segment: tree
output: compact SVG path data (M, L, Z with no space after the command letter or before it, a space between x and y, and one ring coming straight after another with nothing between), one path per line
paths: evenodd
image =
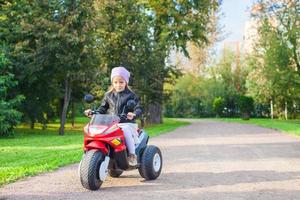
M82 1L69 0L57 3L53 10L56 14L55 22L59 29L58 34L53 33L54 40L58 45L54 46L53 51L59 58L55 61L57 72L57 80L64 85L64 102L61 117L60 135L64 135L64 126L72 91L72 86L76 80L81 80L87 70L97 66L98 61L95 52L95 41L94 32L96 25L94 17L95 17L94 0Z
M94 67L98 66L99 60L95 53L97 49L95 43L95 38L93 34L96 26L94 17L95 13L94 11L93 0L83 1L70 0L64 1L28 1L19 0L7 4L6 15L8 19L5 25L4 39L13 46L10 56L13 64L16 77L20 80L19 91L24 92L27 99L23 104L24 110L32 120L32 125L36 118L44 118L45 113L51 112L51 104L56 98L63 99L62 111L60 113L61 124L59 132L62 136L64 133L64 126L66 119L69 104L72 92L72 85L76 82L84 82L83 78L88 70Z
M258 30L259 37L254 54L252 56L251 60L256 62L249 62L253 69L249 75L248 81L249 89L249 93L257 100L261 102L270 102L271 118L274 114L278 116L284 115L287 120L288 117L288 104L293 105L298 101L299 103L298 97L300 78L298 71L297 56L295 58L294 49L295 44L291 41L298 40L299 42L299 34L293 32L298 29L295 21L299 16L295 13L295 9L299 8L299 3L292 1L281 2L261 1L261 9L255 17L259 16L261 18ZM286 27L286 23L290 23L290 27Z
M104 1L97 1L97 9L98 15L97 19L101 25L97 31L97 37L99 41L100 48L101 66L104 72L108 77L112 68L121 65L125 66L131 73L131 78L129 83L141 98L144 106L147 105L152 97L151 94L155 93L158 89L153 85L158 81L157 77L161 76L155 69L157 68L156 59L153 49L153 44L150 33L151 31L150 16L147 16L145 9L137 0L122 1L118 2L112 1ZM107 82L104 78L104 84L107 88Z
M172 89L172 96L171 96L169 104L171 104L174 116L182 117L186 117L199 116L202 114L202 109L201 105L202 97L200 92L201 90L201 86L202 78L191 74L187 74L179 78L177 82Z
M125 65L133 75L132 84L141 97L145 107L146 118L148 123L161 123L162 104L164 95L163 90L164 82L168 80L170 76L177 72L170 66L166 66L165 61L169 54L171 48L175 47L186 52L186 44L189 40L199 45L207 41L206 37L208 24L213 11L218 4L214 1L204 1L200 2L196 1L187 2L171 1L143 1L139 0L121 1L118 2L102 0L97 2L97 6L99 15L98 19L102 25L98 30L99 41L101 45L102 68L106 68L107 75L112 68L119 65Z
M17 83L14 79L14 75L11 72L12 68L8 59L6 58L4 49L1 43L0 60L0 114L0 136L8 135L12 134L12 131L19 121L21 116L21 113L16 109L19 105L23 98L23 97L19 95L15 95L11 93L13 88L17 85Z
M238 52L234 52L229 49L224 49L222 57L216 64L209 69L209 74L212 78L214 84L222 85L217 89L223 91L218 93L214 98L218 97L222 97L224 101L224 110L223 115L230 117L236 116L238 113L238 106L239 96L245 94L246 90L246 86L245 83L248 72L248 70L245 65L244 61L239 57Z
M264 19L267 19L269 23L276 32L281 39L281 41L287 44L287 48L290 50L291 54L290 58L293 60L293 64L297 70L297 71L300 76L300 61L299 54L300 32L300 27L299 22L300 18L299 14L300 8L300 2L296 0L288 0L286 1L282 0L278 1L268 0L260 0L257 2L261 5L261 9L257 17L260 17Z
M165 67L165 61L169 54L171 48L175 48L183 52L188 56L187 46L187 42L191 41L200 46L208 41L208 35L210 31L208 28L215 10L218 5L217 1L212 1L208 0L202 1L172 1L168 0L158 1L153 0L149 1L141 1L144 5L148 14L151 18L151 22L153 51L154 52L151 65L152 71L156 80L152 82L151 86L154 90L147 102L149 115L148 121L151 123L161 123L162 121L161 115L163 96L163 86L169 69Z
M176 83L170 84L165 84L165 89L171 91L170 96L166 102L165 100L165 114L175 117L208 117L213 116L213 102L216 97L225 96L225 89L223 83L213 78L205 76L200 76L188 73L177 79Z

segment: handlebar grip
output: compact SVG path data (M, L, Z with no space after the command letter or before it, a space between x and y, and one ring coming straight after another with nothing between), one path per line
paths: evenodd
M98 113L100 112L96 110L92 110L91 113L93 115Z
M127 115L123 113L118 115L120 119L126 120L127 119Z

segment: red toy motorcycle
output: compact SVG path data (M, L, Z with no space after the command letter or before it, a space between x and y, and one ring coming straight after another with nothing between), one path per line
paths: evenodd
M138 130L139 135L137 145L136 143L137 166L129 166L127 158L128 153L126 148L124 135L122 130L118 125L121 116L102 114L100 114L93 110L93 115L89 123L84 128L84 154L78 169L82 186L87 189L92 190L98 190L108 174L113 177L118 177L126 170L131 170L138 169L141 176L147 180L154 180L160 175L162 167L162 157L160 149L158 147L151 145L147 145L149 137L143 129ZM89 103L93 100L93 96L87 94L84 99ZM135 102L128 101L127 108L134 106Z

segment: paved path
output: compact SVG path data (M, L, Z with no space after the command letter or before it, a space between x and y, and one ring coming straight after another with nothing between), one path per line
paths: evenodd
M161 176L156 181L144 181L139 175L137 170L124 173L121 178L109 178L102 186L101 190L92 192L82 188L77 173L77 164L67 166L56 171L25 179L6 186L0 189L0 200L7 199L71 199L140 200L156 200L210 199L214 200L218 199L223 200L247 199L251 200L264 199L279 200L300 199L300 137L283 134L275 130L262 128L252 125L243 125L235 123L216 122L207 120L192 120L192 125L180 128L167 134L151 139L150 143L157 145L161 148L164 159L164 164Z

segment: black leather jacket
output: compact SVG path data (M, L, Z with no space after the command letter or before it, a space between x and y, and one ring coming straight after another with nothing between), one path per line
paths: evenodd
M142 113L142 110L140 105L140 101L137 95L130 90L126 87L124 91L118 92L106 92L101 104L96 111L100 113L101 114L112 114L119 115L119 117L122 113L126 115L120 117L120 123L135 123L135 118L140 117ZM135 108L132 110L127 109L127 106L124 110L124 108L129 100L133 100L137 103L136 104ZM128 112L132 112L136 115L134 119L130 120L125 117L126 116Z

